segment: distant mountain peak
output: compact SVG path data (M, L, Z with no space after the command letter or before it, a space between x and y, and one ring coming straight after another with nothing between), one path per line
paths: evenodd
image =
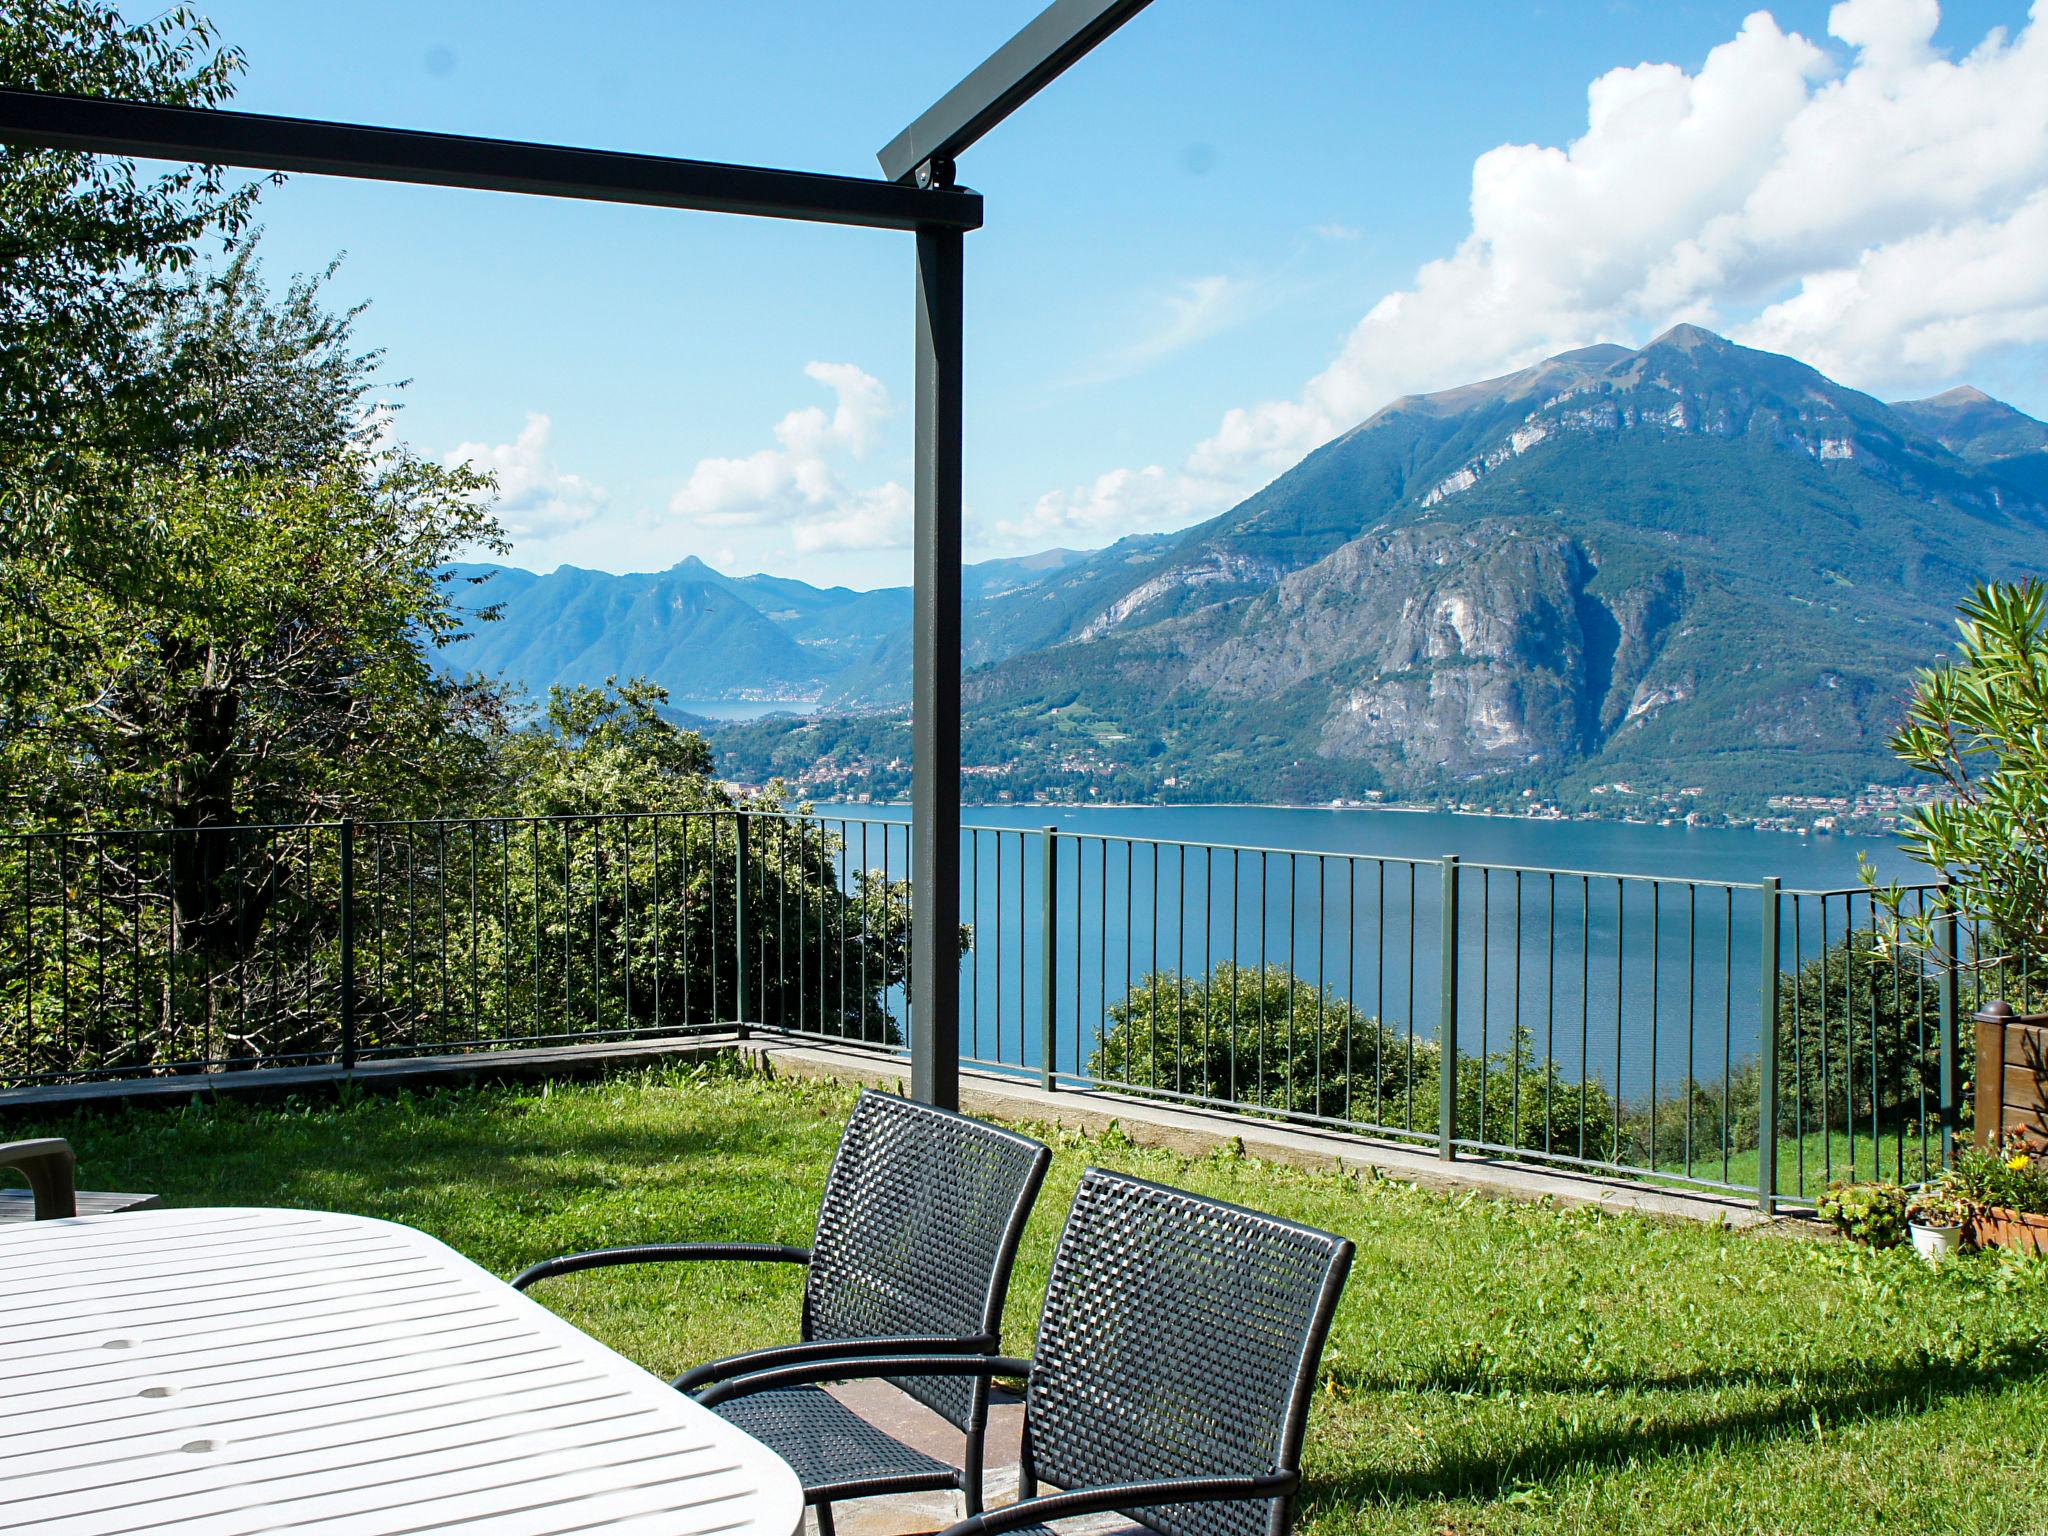
M1598 343L1557 353L1546 360L1551 363L1605 366L1620 362L1634 356L1634 349L1616 343Z
M1646 352L1661 348L1676 348L1689 351L1702 349L1726 352L1738 350L1737 344L1712 331L1694 323L1679 323L1656 337L1642 350Z

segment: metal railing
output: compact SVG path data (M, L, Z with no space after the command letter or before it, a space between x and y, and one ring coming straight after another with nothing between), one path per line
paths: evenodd
M1876 943L1881 911L1869 892L1574 871L1029 828L970 827L963 832L960 989L962 1058L1051 1087L1095 1087L1398 1138L1448 1157L1497 1154L1777 1199L1809 1198L1838 1177L1919 1178L1942 1161L1961 1114L1968 1042L1958 1040L1965 935L1946 932L1947 959L1915 965ZM15 1085L756 1028L899 1051L909 1035L908 828L901 819L718 811L13 835L0 844L0 1082Z

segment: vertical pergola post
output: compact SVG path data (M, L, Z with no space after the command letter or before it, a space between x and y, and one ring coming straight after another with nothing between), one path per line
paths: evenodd
M911 1080L913 1096L927 1103L957 1109L959 1068L958 925L960 872L960 782L962 615L962 515L963 233L956 229L925 227L916 232L914 567L911 859L914 908L911 953Z
M925 1102L957 1110L960 1062L957 930L960 890L960 781L962 625L962 229L931 226L917 229L916 397L911 848L913 915L909 992L912 1095ZM877 158L888 181L933 193L952 188L957 157L1147 5L1150 0L1054 0L1042 12L880 151Z

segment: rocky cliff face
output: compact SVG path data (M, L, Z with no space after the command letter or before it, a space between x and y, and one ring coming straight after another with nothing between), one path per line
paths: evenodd
M1253 740L1328 764L1330 782L1419 792L1496 776L1545 785L1607 773L1726 780L1859 753L1875 769L1906 675L1941 649L1951 608L1972 580L2037 568L2048 554L2048 513L2012 474L1993 475L1926 429L1938 411L1893 410L1790 359L1745 350L1697 328L1681 327L1641 350L1591 347L1497 380L1395 403L1227 515L1125 562L1118 581L1079 565L1062 576L1073 607L1063 639L999 663L973 680L978 708L1019 730L1037 700L1057 696L1104 709L1171 759L1195 758L1226 736L1213 721L1237 719ZM2010 418L1974 402L1941 418L1950 437L1997 430L1999 447L2034 445Z
M1695 327L1680 327L1643 348L1589 347L1497 379L1395 402L1227 513L1175 536L1132 541L1069 563L1025 591L998 595L971 613L969 759L1039 775L1120 773L1119 794L1168 783L1184 796L1441 792L1487 782L1571 794L1612 779L1721 787L1735 799L1897 773L1883 747L1911 672L1947 649L1954 606L1975 581L2035 574L2048 565L2048 427L1972 391L1889 407L1792 359L1744 349Z

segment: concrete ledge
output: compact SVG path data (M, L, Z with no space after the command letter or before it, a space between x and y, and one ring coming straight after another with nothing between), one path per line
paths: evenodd
M1819 1233L1811 1222L1768 1217L1743 1198L1600 1177L1536 1164L1463 1155L1453 1162L1402 1143L1094 1090L1062 1089L1048 1093L1033 1082L963 1068L960 1095L963 1110L1004 1118L1041 1121L1098 1134L1114 1123L1135 1142L1200 1157L1236 1142L1249 1156L1292 1166L1372 1171L1428 1189L1447 1192L1477 1190L1497 1196L1723 1224L1733 1228L1770 1227L1790 1233ZM745 1048L770 1071L896 1088L908 1081L908 1062L867 1053L756 1037Z
M374 1092L473 1081L560 1079L597 1076L622 1068L707 1058L731 1053L742 1037L729 1029L686 1036L369 1060L350 1069L324 1064L0 1089L0 1118L133 1103L174 1104L223 1094L259 1100L351 1086Z
M1133 1141L1199 1157L1234 1143L1261 1160L1302 1167L1368 1170L1440 1192L1480 1191L1505 1198L1535 1200L1801 1234L1819 1233L1811 1221L1766 1217L1742 1197L1663 1187L1524 1162L1467 1155L1446 1163L1432 1151L1399 1142L1096 1090L1065 1088L1049 1093L1030 1080L963 1068L960 1100L967 1111L1100 1133L1116 1123ZM475 1081L574 1079L645 1065L742 1055L767 1071L900 1089L909 1081L909 1062L896 1054L725 1030L664 1038L366 1061L351 1069L319 1065L0 1090L0 1119L130 1103L175 1104L223 1094L258 1099L336 1090L346 1084L372 1092Z

